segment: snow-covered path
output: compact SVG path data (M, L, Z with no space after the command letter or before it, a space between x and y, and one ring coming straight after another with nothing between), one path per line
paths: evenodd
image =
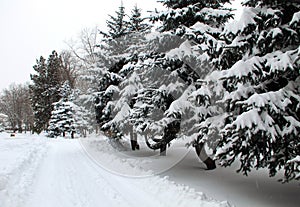
M85 153L78 140L61 140L54 140L49 144L50 146L48 153L38 171L36 183L34 184L26 206L29 207L38 207L42 206L46 207L61 206L66 207L111 206L140 206L141 202L145 206L160 206L160 204L155 202L156 200L148 196L139 189L135 189L129 180L112 174L104 170L92 161Z
M38 170L36 182L32 188L32 192L28 200L27 206L33 207L42 205L51 207L56 206L72 207L77 206L96 206L100 204L106 206L119 203L125 206L128 204L126 198L124 198L107 182L111 179L109 174L105 174L103 171L99 170L95 164L89 160L82 150L78 140L64 140L54 140L49 143L49 150L42 164Z

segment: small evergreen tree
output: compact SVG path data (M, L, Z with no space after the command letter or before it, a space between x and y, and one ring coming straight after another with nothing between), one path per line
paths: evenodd
M51 117L49 123L48 132L48 136L50 137L54 137L62 135L64 138L66 134L66 132L70 133L72 138L74 138L75 130L74 123L75 121L73 117L73 113L74 113L72 104L70 102L58 101L60 102L56 102L53 104L54 108L51 114Z
M74 138L75 133L83 132L87 127L87 123L84 118L83 109L74 103L74 90L70 88L69 83L66 81L60 89L60 93L61 99L57 102L53 103L54 108L51 114L51 118L49 122L48 133L48 137L55 137L61 135L64 137L68 132L71 136L71 138Z

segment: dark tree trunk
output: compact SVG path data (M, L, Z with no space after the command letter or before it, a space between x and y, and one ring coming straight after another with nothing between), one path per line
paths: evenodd
M206 164L207 168L207 170L211 170L216 168L216 166L215 161L208 156L206 152L204 147L204 143L199 143L195 145L195 149L198 156L200 160L204 162Z
M133 151L136 150L137 146L137 141L135 140L131 140L131 147Z
M160 156L166 156L166 154L167 144L164 142L162 142L160 148Z
M130 134L131 147L133 151L138 150L139 150L139 145L137 141L137 134L134 132L133 127L131 127Z

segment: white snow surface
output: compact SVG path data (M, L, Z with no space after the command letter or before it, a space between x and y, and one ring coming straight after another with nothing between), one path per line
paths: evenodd
M148 163L147 159L138 160L126 158L114 153L117 151L110 145L105 137L101 135L95 138L77 139L62 139L64 138L51 139L44 136L35 136L27 134L18 134L14 137L10 137L9 133L0 133L0 207L16 207L20 206L25 207L60 207L119 206L192 206L215 207L225 207L230 206L227 201L219 201L209 198L204 194L193 189L185 185L179 185L165 177L154 175L152 171L142 168L142 163Z
M266 170L253 171L248 177L235 173L238 165L228 168L218 168L212 171L206 171L204 165L197 158L194 151L186 149L184 140L175 142L168 148L167 156L161 157L158 152L147 149L144 143L139 142L141 149L137 151L128 150L128 144L122 145L110 142L102 134L82 139L49 139L42 135L17 134L14 138L7 133L0 133L0 207L7 207L51 207L55 206L59 207L120 206L182 206L225 207L229 206L246 207L295 207L299 205L300 201L299 193L300 187L299 183L293 182L284 185L276 181L279 177L269 178ZM299 156L292 162L300 161Z
M230 33L232 33L235 35L240 32L244 31L245 28L252 24L256 24L254 17L256 17L257 13L257 12L254 8L246 7L245 7L244 6L242 15L239 20L235 20L229 23L225 26L224 34L227 35Z
M39 164L42 160L47 150L47 145L45 139L41 139L36 136L30 136L30 139L27 139L28 135L20 135L16 134L13 138L8 133L2 132L0 135L0 205L1 207L12 206L10 207L18 206L22 206L25 199L28 195L30 186L32 185L34 181L33 178L35 175Z
M178 140L170 145L167 151L167 156L163 157L159 156L159 152L148 149L139 136L141 150L136 151L126 150L117 152L106 144L99 138L82 139L82 144L89 154L94 160L108 171L128 177L139 177L139 185L147 185L145 178L151 178L151 175L158 175L163 178L152 177L152 182L162 187L161 192L170 191L172 201L166 206L189 206L187 203L177 202L177 198L181 198L188 190L193 194L197 192L205 198L212 197L219 200L228 200L222 204L240 207L298 207L300 202L300 187L299 183L295 182L284 184L278 182L282 175L273 178L269 178L267 170L263 169L251 172L248 177L235 173L239 166L236 164L228 168L217 167L217 169L212 171L205 170L205 165L197 158L196 154L192 148L187 149L185 145L187 140ZM168 184L165 186L157 183L156 179L162 179ZM206 206L198 201L190 206ZM136 170L129 170L124 165L132 166ZM181 196L178 197L178 188L183 190L179 190ZM167 197L163 192L162 198ZM189 201L187 197L182 200ZM114 160L113 165L110 160ZM221 205L219 203L211 205Z

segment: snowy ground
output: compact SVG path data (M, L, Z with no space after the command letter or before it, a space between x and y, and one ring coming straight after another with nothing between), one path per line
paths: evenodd
M300 203L300 184L294 183L283 184L277 181L280 177L274 178L269 178L266 170L253 171L248 177L236 173L237 166L229 168L217 168L216 170L210 171L201 170L201 165L195 157L195 152L190 150L190 153L177 165L162 175L168 175L170 179L189 186L208 195L220 200L227 200L232 204L238 207L294 207L298 207Z
M235 173L234 168L219 168L213 171L206 171L195 155L194 150L187 151L183 143L178 142L169 148L166 157L160 157L158 153L147 149L144 144L140 143L142 149L138 151L125 151L130 146L120 146L115 143L109 143L104 136L91 137L84 139L48 139L42 136L34 136L27 134L17 134L15 138L5 133L0 133L0 207L31 207L46 206L70 207L76 206L80 207L99 206L154 206L212 206L263 207L270 206L274 207L285 206L290 207L299 206L300 200L299 192L300 188L298 183L280 184L274 179L269 178L264 170L252 173L248 178Z
M120 168L118 163L115 164L109 163L111 159L107 159L106 156L100 156L99 152L108 151L109 147L105 145L100 138L81 140L84 147L95 160L99 164L106 169L117 174L130 177L147 177L147 175L160 175L161 177L168 176L171 181L188 186L198 192L202 192L208 196L220 200L227 200L231 205L239 207L294 207L299 206L300 200L300 184L295 182L286 184L278 182L279 177L269 179L267 170L261 170L252 172L248 177L236 173L237 165L229 168L218 168L212 171L206 171L204 166L198 159L193 149L187 151L184 142L177 142L169 148L166 157L160 157L157 152L152 151L147 148L144 143L140 143L142 149L139 151L122 151L122 148L117 154L114 150L114 155L118 157L117 160L132 166L132 167L144 169L144 174L135 174L131 171Z
M28 193L28 188L32 185L33 181L32 177L34 176L37 167L44 155L47 150L47 146L44 139L39 139L38 137L32 136L29 140L27 135L17 136L12 138L9 134L4 133L0 133L0 207L9 206L17 206L12 204L15 202L18 203L23 203L25 198Z
M113 154L114 150L103 137L91 139L48 139L42 136L31 136L17 133L16 137L11 137L5 133L0 133L0 207L14 207L23 206L27 207L46 206L70 207L109 206L194 206L212 207L215 206L225 207L230 205L225 201L221 202L207 197L202 193L196 191L184 185L179 185L164 177L154 176L152 171L143 170L137 164L146 164L147 161L136 160L132 158L123 158L118 155ZM119 169L117 172L113 169ZM159 159L155 157L152 159Z

